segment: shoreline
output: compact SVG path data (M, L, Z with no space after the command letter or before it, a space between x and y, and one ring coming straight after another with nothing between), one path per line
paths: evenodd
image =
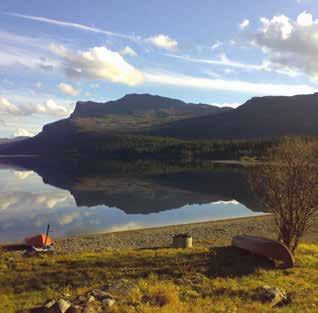
M194 247L214 247L231 245L232 239L235 235L244 234L265 237L276 239L277 230L274 221L273 215L269 213L257 216L230 218L226 219L165 226L116 231L112 232L91 234L56 238L54 246L56 254L73 254L85 252L92 253L108 250L133 250L166 248L171 246L173 234L181 233L187 233L192 236ZM303 241L318 244L318 227L316 226L304 236ZM11 251L15 249L6 250L6 248L22 247L20 242L15 244L0 244L0 251ZM318 225L318 216L316 216L313 225Z
M101 233L55 239L55 251L59 253L98 252L105 250L146 249L153 249L166 248L171 246L173 234L182 233L187 233L192 236L194 247L209 247L226 246L231 245L233 237L240 234L245 234L276 239L277 231L272 213L258 216L233 218L200 222L185 224L129 230L106 233ZM314 227L304 236L303 241L318 244L318 227ZM313 225L318 225L318 216L316 216Z

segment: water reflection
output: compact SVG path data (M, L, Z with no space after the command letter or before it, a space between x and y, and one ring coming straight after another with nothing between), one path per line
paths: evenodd
M47 223L53 224L54 236L65 236L110 231L114 231L201 221L260 214L260 207L249 190L247 180L247 170L239 167L233 168L220 166L211 168L186 167L174 164L142 163L137 164L103 161L70 161L56 162L33 159L0 159L0 242L19 241L27 235L44 230Z

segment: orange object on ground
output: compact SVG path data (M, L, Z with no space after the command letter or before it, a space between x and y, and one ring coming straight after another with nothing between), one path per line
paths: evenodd
M34 236L25 238L25 242L27 246L43 247L52 245L53 243L53 241L51 237L47 236L47 238L46 239L46 234L39 234Z

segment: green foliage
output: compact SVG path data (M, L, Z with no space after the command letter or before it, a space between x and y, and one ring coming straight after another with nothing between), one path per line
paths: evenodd
M66 145L59 153L63 153L74 157L81 157L85 156L92 157L102 157L112 159L146 159L169 160L182 160L186 161L205 160L226 160L231 159L238 160L242 157L246 157L253 158L262 155L266 149L274 142L271 141L253 140L230 140L226 141L220 140L183 140L167 137L160 137L137 135L127 135L101 136L89 134L89 136L81 134L73 139L71 144Z

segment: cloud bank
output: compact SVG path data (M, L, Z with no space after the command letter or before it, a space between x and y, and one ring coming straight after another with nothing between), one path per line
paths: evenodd
M298 15L295 21L284 15L273 16L271 19L263 18L260 19L261 24L261 28L255 32L248 34L252 44L262 49L264 53L268 56L271 63L278 68L283 69L287 69L304 73L314 80L318 80L318 64L317 60L318 50L318 20L314 20L312 13L304 12Z
M75 96L79 95L80 91L76 89L72 86L68 84L64 83L61 82L58 86L59 90L68 95Z
M3 114L19 116L25 116L35 114L43 114L55 116L67 116L70 112L64 107L59 105L52 99L50 99L41 104L27 104L17 105L9 101L7 98L0 96L0 114Z
M110 50L103 46L90 48L88 51L73 51L68 49L61 45L52 45L51 50L60 58L61 62L60 66L66 75L72 78L79 79L83 78L86 79L101 79L108 80L115 83L120 83L132 86L142 84L144 80L143 75L141 72L124 60L124 58L118 53Z
M157 47L169 50L174 50L177 48L178 44L178 43L176 40L172 39L168 36L163 34L160 34L155 36L147 38L146 41Z

